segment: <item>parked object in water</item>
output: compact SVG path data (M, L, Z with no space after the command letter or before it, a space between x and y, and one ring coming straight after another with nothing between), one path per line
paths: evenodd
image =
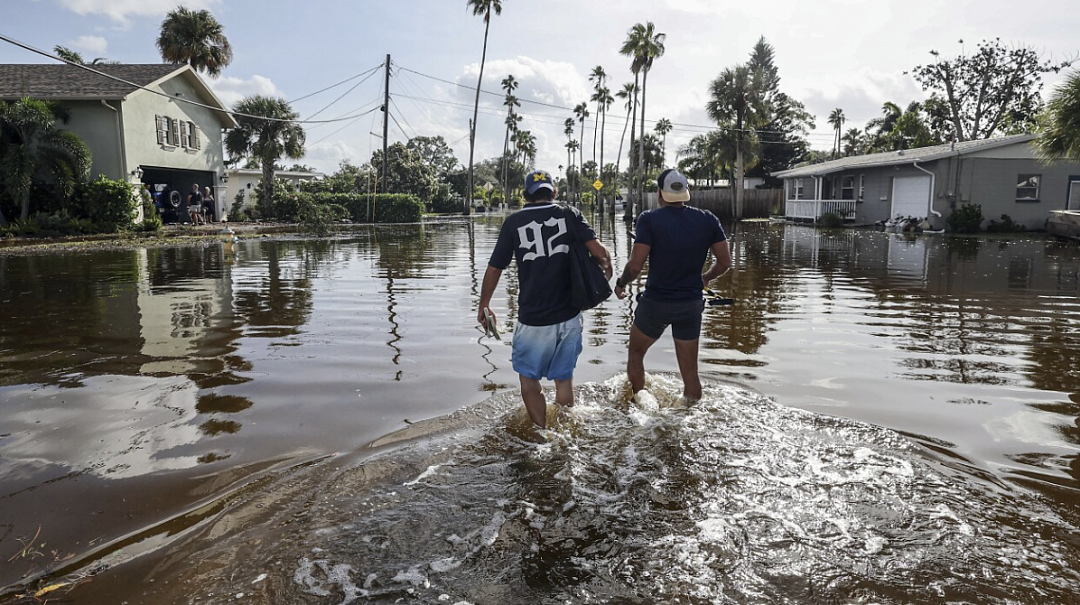
M1050 212L1046 224L1046 231L1057 236L1076 240L1080 240L1080 211L1072 210L1059 210Z

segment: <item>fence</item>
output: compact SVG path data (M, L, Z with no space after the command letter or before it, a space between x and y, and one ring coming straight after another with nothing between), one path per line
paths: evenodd
M783 209L784 189L749 189L744 191L743 202L744 209L743 218L764 218L774 214L780 214ZM733 188L722 188L707 190L692 190L690 205L710 211L722 219L731 219L734 215ZM647 209L657 208L657 193L645 193L645 204Z

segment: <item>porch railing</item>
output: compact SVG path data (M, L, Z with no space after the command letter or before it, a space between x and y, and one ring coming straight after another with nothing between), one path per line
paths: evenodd
M785 200L785 218L816 220L826 213L831 212L839 216L844 220L854 220L856 215L856 200Z

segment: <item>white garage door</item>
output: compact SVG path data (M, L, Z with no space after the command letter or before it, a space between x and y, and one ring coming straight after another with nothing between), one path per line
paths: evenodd
M931 177L927 176L916 176L912 177L895 177L893 183L893 198L891 217L908 217L925 218L928 212Z

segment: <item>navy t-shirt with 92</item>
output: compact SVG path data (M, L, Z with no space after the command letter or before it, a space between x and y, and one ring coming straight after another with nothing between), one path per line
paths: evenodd
M702 297L702 271L712 244L726 240L726 236L717 217L709 211L689 206L671 205L647 211L639 216L636 227L635 243L649 246L647 286L642 296L651 300L662 301L681 301Z
M578 210L548 203L527 205L507 218L503 224L494 250L488 264L503 271L516 259L519 277L518 319L523 325L540 326L557 324L575 317L580 311L570 303L570 274L569 245L575 240L585 242L596 238L593 230Z

